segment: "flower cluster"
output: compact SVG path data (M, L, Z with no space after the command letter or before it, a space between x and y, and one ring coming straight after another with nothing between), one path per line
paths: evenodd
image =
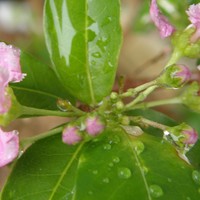
M0 121L1 121L8 117L7 114L11 108L12 106L13 100L15 101L16 100L11 90L8 85L11 82L19 82L23 79L25 75L21 72L20 59L20 50L10 45L6 45L5 43L1 42L0 43ZM17 131L5 132L0 128L0 167L1 167L11 162L18 156L19 152L19 140L18 136ZM3 121L1 124L5 124ZM16 109L13 110L16 111Z
M161 38L163 38L171 36L175 31L175 30L174 26L169 23L165 16L163 16L158 7L157 2L156 0L151 0L150 12L150 16L155 25L158 29L160 33ZM191 23L191 26L195 28L195 31L191 38L191 42L196 42L200 37L200 3L199 3L195 5L191 5L187 11L186 12L188 16Z
M3 114L7 112L11 106L11 101L8 93L7 90L9 82L20 82L24 77L26 75L21 72L20 59L20 50L10 45L6 45L5 43L1 42L0 45L0 57L1 55L0 62L0 114Z
M4 132L1 128L0 131L0 167L2 167L13 161L18 155L19 153L19 141L18 132L14 130L15 131L8 132Z
M76 144L82 140L83 140L84 136L84 132L85 134L86 132L87 136L93 137L97 136L102 133L105 127L105 125L104 121L97 116L90 116L86 118L83 124L81 124L81 127L77 126L74 124L70 124L65 127L63 131L62 137L62 141L67 144L72 145Z

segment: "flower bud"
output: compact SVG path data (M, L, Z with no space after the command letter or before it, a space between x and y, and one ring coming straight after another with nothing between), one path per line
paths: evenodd
M18 155L19 153L19 138L17 132L18 131L4 132L1 128L0 131L0 167L2 167L13 161Z
M21 106L17 100L14 94L12 89L8 87L6 89L5 96L7 100L6 105L6 106L10 106L7 108L7 112L6 112L2 114L0 112L0 125L3 126L7 126L10 122L14 120L20 116L22 111L21 110ZM0 109L2 105L0 101Z
M105 123L97 116L89 116L86 120L85 124L87 133L91 136L95 136L99 135L103 131L105 127Z
M76 126L70 125L69 125L65 127L62 134L62 141L67 144L72 145L79 143L82 139L81 134L79 131L79 130Z
M167 130L169 133L169 134L173 140L173 142L181 148L185 148L185 145L193 146L197 141L198 139L198 135L194 128L193 128L188 125L184 123L180 124L180 125L168 128Z
M185 90L181 96L181 100L183 104L195 112L199 112L200 114L200 96L198 96L198 94L200 87L199 89L199 84L196 82L194 82L188 86Z
M191 73L189 69L189 68L184 65L178 65L174 64L165 68L163 72L161 74L157 79L157 83L161 85L162 86L173 88L179 88L183 86L184 84L190 80L192 74Z

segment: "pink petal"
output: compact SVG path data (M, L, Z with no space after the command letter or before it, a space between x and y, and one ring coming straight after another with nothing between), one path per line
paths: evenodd
M89 135L95 136L102 132L104 128L104 124L102 123L98 117L89 117L88 119L87 117L86 124L86 130Z
M1 42L0 43L0 66L5 68L8 69L8 70L10 74L9 82L20 82L23 78L25 75L26 74L22 74L21 70L20 61L20 50L16 48L11 45L6 45L5 43Z
M196 4L195 6L195 4L191 5L187 11L186 10L187 15L188 13L189 19L193 25L197 28L200 28L200 3Z
M4 131L0 129L0 167L4 166L11 162L18 156L19 152L19 138L17 132L18 131L4 132Z
M11 105L11 103L10 99L8 95L5 94L7 94L6 89L7 86L9 81L9 73L7 69L0 66L0 114L2 114L6 113L9 109Z
M82 137L79 135L78 130L75 126L67 126L63 131L62 137L62 141L65 143L70 145L75 144L82 140Z
M166 17L161 14L157 5L157 1L156 0L152 0L151 3L150 10L150 14L151 18L155 25L158 29L160 33L161 38L163 38L171 36L172 34L175 30L175 29L169 22Z

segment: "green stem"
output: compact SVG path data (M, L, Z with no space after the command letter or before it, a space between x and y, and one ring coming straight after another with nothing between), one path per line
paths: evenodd
M155 128L156 128L160 129L164 131L169 127L167 126L154 121L152 121L148 119L141 117L132 117L131 119L136 123L142 124L154 127Z
M57 111L49 110L34 108L30 107L22 106L22 115L26 115L41 116L53 116L68 117L73 117L82 115L81 110L79 113L73 112L65 112Z
M63 128L64 127L59 127L54 129L53 129L47 132L45 132L36 136L30 137L23 140L21 142L22 147L26 147L28 145L33 143L37 141L45 138L56 134L60 132L62 132Z
M167 99L161 100L149 102L146 102L135 105L132 109L141 109L154 107L159 106L173 104L181 104L182 102L179 97L175 97L177 98Z
M142 92L137 96L138 97L133 100L133 101L126 105L126 109L132 107L139 102L142 101L151 93L157 88L159 87L157 85L153 85L155 86L152 86L148 88Z
M167 67L171 65L174 64L179 60L182 55L176 48L173 52L171 57L167 64L164 66Z
M123 98L126 97L133 96L142 91L148 88L148 87L155 86L157 84L156 80L154 80L149 82L148 82L139 86L135 88L130 89L126 92L120 95L119 96Z

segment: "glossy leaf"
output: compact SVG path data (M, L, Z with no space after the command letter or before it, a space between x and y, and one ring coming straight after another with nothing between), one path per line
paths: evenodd
M78 99L89 104L94 104L102 100L102 98L109 94L113 85L117 64L117 58L121 41L121 31L119 21L120 6L118 0L100 0L102 1L95 0L91 1L83 0L60 0L56 1L52 0L46 0L45 8L44 23L46 42L51 59L54 64L54 70L69 92Z
M100 200L104 199L117 200L127 200L134 199L151 200L158 198L162 200L169 200L186 199L198 200L200 196L198 183L194 176L194 172L198 174L198 171L194 171L194 168L178 157L177 153L171 145L165 142L160 138L146 134L139 137L131 137L119 128L110 127L99 139L77 146L68 146L61 143L60 135L54 136L37 142L24 153L17 163L2 193L1 200L23 200L27 199L32 200L61 200L65 199L72 200Z
M71 198L73 189L75 185L75 175L78 161L78 157L83 145L70 147L66 145L61 142L61 134L40 141L31 146L22 156L16 166L9 179L2 195L0 199L13 200L37 200L46 200L55 199L55 200ZM57 199L57 194L59 196Z
M21 59L20 57L21 62L22 72L27 74L23 81L19 83L16 83L12 84L12 87L16 96L18 100L21 104L26 106L39 108L46 109L50 109L54 110L58 109L56 105L57 99L60 98L67 99L73 102L75 102L74 101L62 85L51 68L41 63L36 59L28 54L27 54L23 52L21 54Z

